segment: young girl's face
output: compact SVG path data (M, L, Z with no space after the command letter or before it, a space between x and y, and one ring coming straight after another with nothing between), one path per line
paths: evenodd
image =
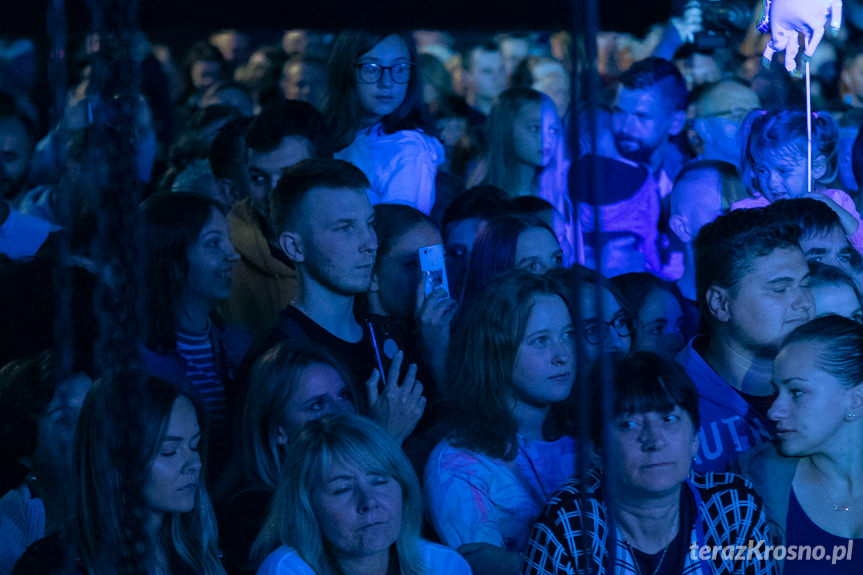
M534 295L534 304L528 319L524 335L518 350L513 368L512 380L519 400L533 406L545 406L564 401L569 395L575 379L575 352L574 325L567 306L561 298L555 295L543 295Z
M755 163L754 169L760 191L771 202L781 199L796 198L804 196L808 192L807 179L807 168L805 158L796 161L791 157L778 153L776 154L767 154Z
M359 98L364 116L365 124L370 125L378 122L398 108L406 97L410 77L413 73L409 51L403 40L398 35L389 35L357 59L354 73ZM408 74L404 75L406 67ZM375 75L379 76L374 80Z
M553 159L559 142L560 128L560 122L554 107L546 103L528 102L519 109L513 125L513 143L516 160L533 167L541 169L547 167Z

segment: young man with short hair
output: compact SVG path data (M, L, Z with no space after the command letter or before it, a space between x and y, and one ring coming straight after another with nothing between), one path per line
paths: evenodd
M771 383L773 362L782 340L798 326L813 318L814 304L807 285L809 269L799 243L800 231L796 226L780 221L767 209L735 210L703 226L695 241L695 256L697 296L709 335L695 337L677 357L698 388L701 423L699 430L700 446L693 468L698 471L727 471L739 454L773 437L772 425L765 415L775 394Z
M375 214L368 197L369 181L360 169L347 162L330 159L308 159L285 171L272 194L270 218L281 250L298 272L299 284L294 300L281 312L275 325L256 349L261 352L284 340L311 342L327 348L345 367L357 392L366 381L366 395L360 394L357 399L361 407L367 405L372 416L401 441L412 431L423 412L425 400L422 396L422 385L414 381L416 366L412 365L400 383L396 380L401 351L394 358L383 392L378 393L378 379L372 374L380 372L369 328L359 322L354 312L355 297L368 291L371 284L378 244L375 228ZM390 407L382 410L378 400L389 402Z

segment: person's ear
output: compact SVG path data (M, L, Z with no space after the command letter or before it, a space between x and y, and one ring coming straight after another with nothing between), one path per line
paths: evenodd
M687 116L685 110L678 110L671 113L671 123L669 129L669 136L676 136L682 131L686 124Z
M288 435L282 425L278 425L276 432L276 444L283 446L287 444L289 440Z
M705 300L709 313L719 321L724 323L730 320L730 304L728 291L724 288L713 285L707 289Z
M699 433L697 428L693 430L693 435L691 440L690 447L691 458L695 458L697 456L700 444Z
M298 233L285 231L279 235L279 245L285 255L292 261L296 263L300 263L304 261L304 251L301 237Z
M685 217L678 214L675 214L670 216L668 224L671 230L682 242L687 244L693 241L693 238L688 228L688 222Z
M239 199L235 195L235 187L233 181L227 178L219 178L217 181L217 186L218 200L226 206L231 206Z
M826 157L822 155L819 155L813 159L812 172L812 178L815 182L824 177L827 171L827 161Z
M849 396L849 410L855 412L860 412L863 408L863 385L858 384L858 385L848 390Z

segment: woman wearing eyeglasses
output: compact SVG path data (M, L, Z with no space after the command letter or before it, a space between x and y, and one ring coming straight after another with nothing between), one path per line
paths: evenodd
M426 121L424 114L420 82L416 67L417 56L414 44L408 35L351 31L340 34L334 44L329 63L329 100L325 111L338 151L335 156L359 166L371 182L370 199L372 203L397 203L410 205L427 214L431 212L435 198L435 179L438 165L444 161L444 149L439 141L425 133Z
M576 447L563 404L570 394L576 375L574 322L561 285L548 278L517 269L500 276L485 287L468 313L452 349L454 362L446 409L453 432L435 447L426 465L424 487L427 513L442 543L459 550L476 574L508 575L518 573L520 553L525 550L530 528L546 502L575 470Z

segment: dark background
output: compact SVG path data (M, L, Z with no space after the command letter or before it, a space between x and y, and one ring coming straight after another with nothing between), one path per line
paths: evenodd
M148 32L161 33L171 36L175 34L198 35L220 28L262 29L316 28L329 30L354 27L383 27L482 30L555 30L571 28L573 12L581 12L577 6L581 1L551 0L283 0L279 2L270 0L140 0L140 28ZM673 0L598 0L602 29L642 33L653 23L667 19ZM0 33L35 37L46 33L46 9L50 0L1 0L0 5ZM73 34L87 31L90 26L90 6L95 0L65 0L69 31ZM101 5L128 6L121 0L99 0Z

